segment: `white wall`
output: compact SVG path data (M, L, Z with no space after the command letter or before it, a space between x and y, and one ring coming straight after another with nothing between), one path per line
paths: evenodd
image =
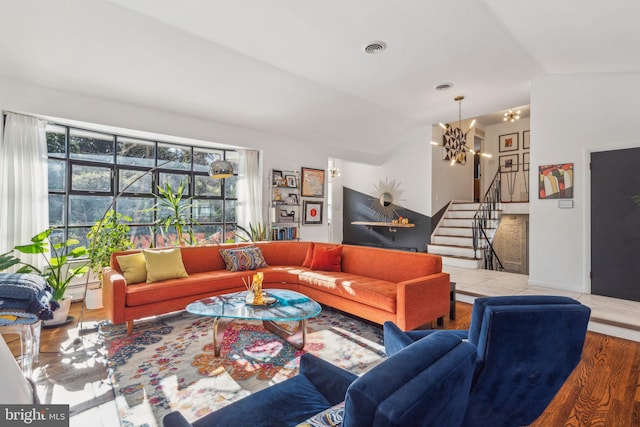
M496 125L487 126L484 128L485 132L484 149L487 153L491 154L492 158L481 158L481 198L491 183L498 169L500 156L518 154L519 169L515 176L514 191L514 201L524 200L521 193L526 193L526 188L522 172L523 152L530 152L530 149L523 149L523 131L530 130L530 118L523 118L514 122L501 123ZM513 133L518 133L519 146L518 150L506 152L499 152L499 136ZM507 190L507 183L503 181L503 200L509 201L509 194ZM535 179L533 184L536 185Z
M464 165L456 163L452 166L449 161L445 161L443 155L443 147L439 146L430 145L432 156L431 166L433 171L432 176L431 209L430 215L435 214L450 201L454 200L463 201L473 201L473 158L468 152L466 164ZM439 126L432 126L432 140L441 144L443 140L443 129ZM462 129L466 131L472 121L464 119L461 123ZM472 148L473 146L473 141L467 141L467 145Z
M531 100L531 178L535 184L539 165L574 162L574 209L558 209L558 200L539 200L534 190L530 205L530 284L590 293L590 185L589 162L591 152L636 147L640 146L640 137L638 133L638 115L640 111L640 73L602 73L596 74L546 75L532 81Z

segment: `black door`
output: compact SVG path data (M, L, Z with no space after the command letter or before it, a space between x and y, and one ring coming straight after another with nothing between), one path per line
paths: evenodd
M640 206L633 201L633 196L640 195L640 148L591 153L591 255L592 277L591 286L593 294L640 301Z

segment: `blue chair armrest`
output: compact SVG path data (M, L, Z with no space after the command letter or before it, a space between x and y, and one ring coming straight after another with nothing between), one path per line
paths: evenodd
M192 427L192 424L188 422L180 412L175 411L168 414L163 417L163 427Z
M391 321L384 322L383 331L385 352L388 357L393 355L409 345L420 339L430 335L435 332L443 330L421 330L403 331ZM468 330L446 330L449 332L459 337L464 340L468 339Z
M358 376L308 353L301 356L300 367L300 374L305 375L322 395L333 405L337 404L345 399L346 391L349 386Z

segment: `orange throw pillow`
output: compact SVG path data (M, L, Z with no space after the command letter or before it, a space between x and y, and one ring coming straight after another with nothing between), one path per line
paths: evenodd
M332 248L327 249L320 247L314 247L313 256L310 269L314 270L332 271L341 272L341 260L342 246L337 246Z
M310 268L312 263L314 247L315 246L313 242L312 241L309 245L305 258L302 264L303 268L304 267Z

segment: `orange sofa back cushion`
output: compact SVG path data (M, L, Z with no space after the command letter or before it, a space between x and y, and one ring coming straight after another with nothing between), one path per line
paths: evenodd
M342 256L342 270L354 274L394 282L399 282L442 272L442 260L440 256L424 253L416 253L395 250L358 246L344 245Z

